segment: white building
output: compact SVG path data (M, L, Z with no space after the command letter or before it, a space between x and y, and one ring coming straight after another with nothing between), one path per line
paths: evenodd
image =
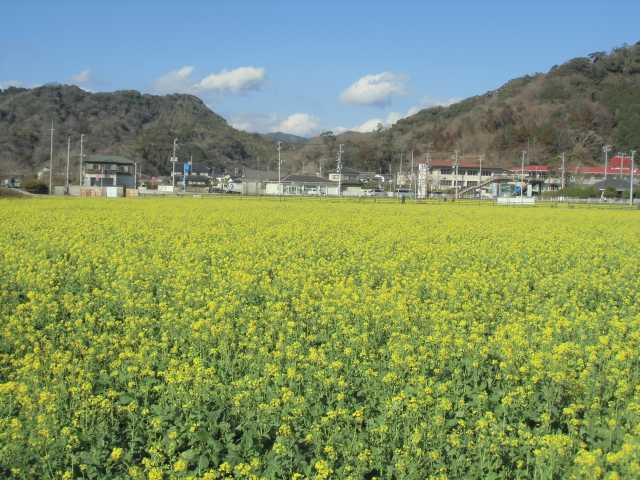
M276 181L270 181L264 183L266 195L329 195L333 194L333 189L337 190L337 183L331 181L322 177L310 175L289 175L282 178L280 182Z
M478 162L461 160L457 163L453 160L434 160L430 162L418 162L418 174L417 185L419 198L424 198L434 192L446 192L453 193L474 187L481 187L488 186L497 176L501 178L511 173L504 168L482 165Z

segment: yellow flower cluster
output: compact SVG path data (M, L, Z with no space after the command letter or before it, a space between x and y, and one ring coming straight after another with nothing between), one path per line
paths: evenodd
M222 199L58 199L0 200L0 476L13 478L256 479L402 478L415 479L474 478L640 478L640 212L585 208L503 208L454 204L415 204L226 198Z

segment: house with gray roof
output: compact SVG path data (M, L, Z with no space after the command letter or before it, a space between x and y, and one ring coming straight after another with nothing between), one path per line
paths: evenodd
M135 161L121 156L113 155L90 155L83 164L83 186L104 187L135 187Z

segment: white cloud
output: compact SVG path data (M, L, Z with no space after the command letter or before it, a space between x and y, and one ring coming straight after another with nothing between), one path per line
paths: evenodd
M194 70L194 66L184 66L178 69L173 70L163 75L154 81L153 86L153 91L160 93L190 93L192 85L191 85L190 77Z
M89 83L92 79L92 77L90 69L86 69L76 74L71 76L70 79L74 84L84 84Z
M237 129L253 133L260 132L270 132L274 130L279 122L277 115L273 114L253 113L242 113L238 114L234 114L229 120L229 124L233 127Z
M373 118L366 121L360 125L355 127L350 130L363 133L371 132L376 130L379 124L382 124L384 127L384 121L379 118Z
M20 87L22 86L22 82L15 80L6 80L8 81L4 81L0 82L0 89L6 89L10 87Z
M385 119L381 118L374 118L367 120L363 123L349 130L364 133L371 132L376 130L381 123L384 128L386 128L394 124L403 117L400 113L396 112L390 112Z
M283 119L275 114L249 113L241 113L233 115L228 122L232 127L249 132L279 132L288 133L301 136L308 136L317 133L322 129L319 120L315 117L306 113L295 113Z
M208 75L198 82L194 87L196 91L210 91L238 93L259 89L264 82L266 76L265 69L251 66L235 68L234 70L223 70L218 73Z
M387 117L386 122L386 124L391 125L395 124L396 122L404 117L403 115L397 112L390 112Z
M156 93L181 93L200 94L210 92L237 94L259 89L264 82L266 77L265 69L251 66L242 67L232 70L223 70L218 73L208 75L198 80L193 78L194 66L184 66L178 69L173 70L161 76L153 82L152 90Z
M375 131L377 128L378 124L382 124L384 128L390 127L400 120L415 114L424 109L438 106L447 107L462 100L458 98L451 98L444 100L439 100L428 98L424 98L421 103L408 109L408 111L404 114L397 112L389 112L386 118L373 118L366 121L360 125L351 129L351 130L365 133Z
M318 131L319 127L318 119L306 113L294 113L279 123L273 130L301 136L306 136Z
M463 99L454 97L447 99L442 100L434 99L429 97L425 97L418 105L411 107L408 111L406 116L410 116L415 114L422 110L427 108L438 107L447 107L459 102Z
M359 79L345 90L341 95L341 100L347 104L384 106L389 104L393 95L400 95L405 93L405 77L390 72L382 72L382 73L367 75Z

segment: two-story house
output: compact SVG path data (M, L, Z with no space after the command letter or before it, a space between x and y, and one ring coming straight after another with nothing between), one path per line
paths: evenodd
M87 160L83 163L83 186L111 187L115 186L120 187L135 187L135 162L127 158L114 155L90 155Z

